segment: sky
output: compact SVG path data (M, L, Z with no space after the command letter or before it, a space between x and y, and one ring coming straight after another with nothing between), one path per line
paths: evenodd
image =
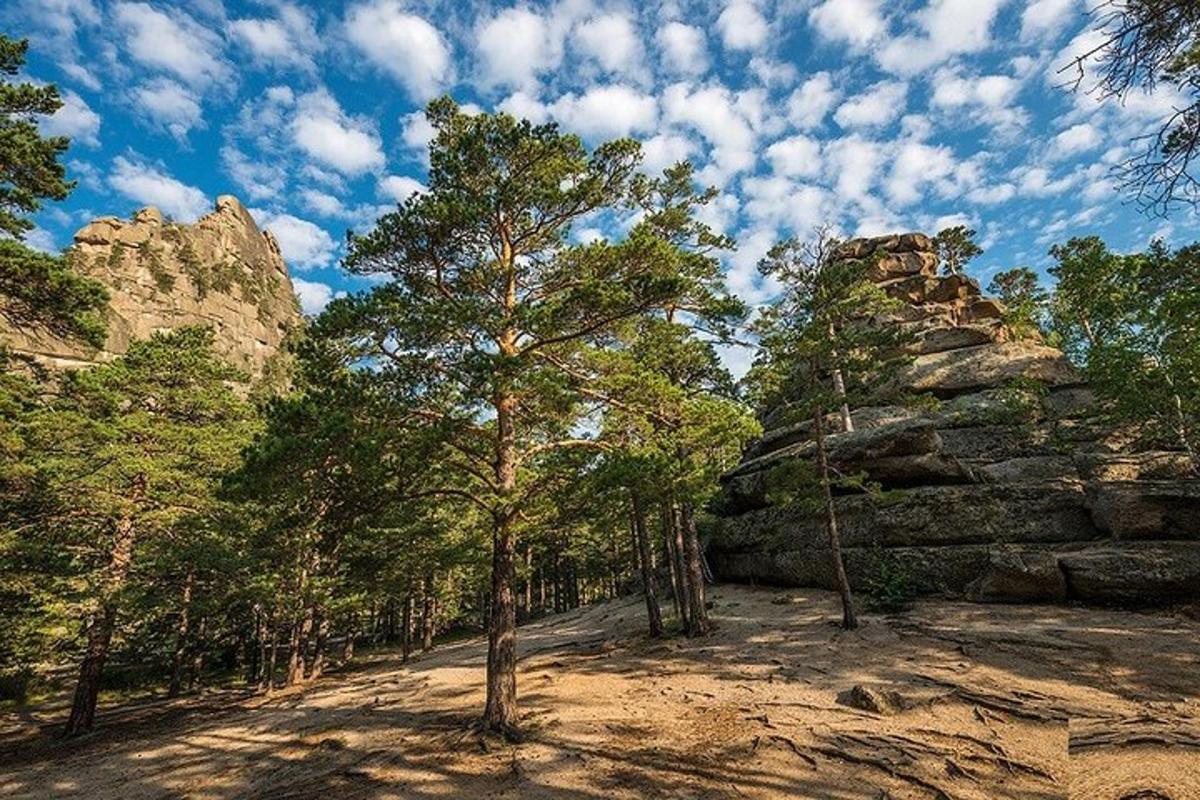
M724 2L569 0L517 3L374 0L304 4L285 0L193 0L181 3L92 0L8 0L0 11L0 31L32 40L25 78L59 85L66 105L41 125L46 132L71 136L67 170L80 184L65 203L47 203L28 242L43 249L58 250L90 219L154 205L178 221L190 221L211 210L217 194L235 194L278 239L306 313L317 313L332 296L365 286L339 269L347 230L364 231L399 200L424 187L429 128L421 111L429 99L448 93L469 110L501 110L539 122L554 121L591 144L626 135L642 140L647 171L690 158L702 181L721 190L705 219L739 243L724 259L730 289L752 305L767 301L778 289L760 278L755 265L773 242L824 224L847 236L970 225L986 251L969 269L985 285L996 271L1026 265L1046 274L1049 247L1073 236L1097 234L1121 251L1141 248L1154 236L1182 245L1198 230L1195 211L1155 219L1140 212L1113 184L1112 168L1134 152L1131 140L1154 128L1179 101L1170 86L1114 104L1066 86L1074 74L1061 67L1097 41L1084 0L732 0ZM732 352L729 365L739 373L748 357Z

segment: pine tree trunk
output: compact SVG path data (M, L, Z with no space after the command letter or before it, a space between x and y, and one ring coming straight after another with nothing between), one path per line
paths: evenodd
M405 596L404 602L402 624L402 663L408 663L412 650L412 627L414 604L414 599L411 592Z
M323 609L317 612L317 621L315 625L316 632L314 653L306 675L306 680L312 681L318 679L323 673L326 661L325 652L328 636L329 622Z
M506 523L495 532L493 543L493 572L487 667L487 697L483 721L485 729L506 734L512 733L517 727L515 621L514 596L512 585L515 557L514 536Z
M525 573L524 594L523 598L524 608L524 615L526 621L532 617L532 587L533 575L532 564L533 556L532 547L527 544L525 550Z
M843 607L843 628L854 629L858 625L853 603L850 586L843 562L835 508L831 488L827 455L825 447L824 420L824 410L817 407L814 417L814 429L819 475L825 510L826 524L829 540L835 576Z
M496 412L496 451L495 474L500 497L506 506L495 517L493 531L492 591L491 595L486 678L486 697L483 726L487 730L508 735L516 731L518 720L516 685L516 633L514 588L516 539L512 524L517 510L507 504L514 502L517 489L516 432L515 428L516 396L502 384L496 390L494 405ZM508 331L502 338L501 351L509 355L515 351L515 335ZM507 293L509 303L515 303L515 278L510 277Z
M207 624L207 617L201 615L197 628L197 634L192 644L193 655L189 678L188 688L189 692L196 690L201 684L206 648Z
M189 569L186 576L182 592L180 611L180 617L176 632L176 640L172 656L172 669L168 692L168 697L176 697L180 693L182 686L183 669L190 624L190 608L192 596L194 579L194 571Z
M703 571L699 541L694 518L694 512L690 503L686 501L680 504L679 514L684 543L684 549L688 606L687 634L691 637L706 635L711 629L707 614Z
M646 527L645 510L639 494L631 493L631 500L634 538L639 561L643 592L647 613L649 633L652 638L661 638L664 633L662 618L657 596L656 582L652 564L650 539Z
M269 653L265 675L265 689L268 694L273 693L275 686L275 676L277 668L278 658L278 641L279 637L278 622L278 615L273 613L269 622L270 630L270 636Z
M302 682L304 678L304 672L308 646L314 620L314 610L311 604L305 606L302 616L296 620L293 626L289 657L288 672L285 685L292 686Z
M423 598L421 618L421 648L424 653L431 650L433 646L434 622L433 616L434 612L433 577L428 575L423 582Z
M341 660L343 664L347 664L351 662L354 656L356 639L359 632L359 624L360 620L358 611L351 612L347 627Z
M65 728L65 735L74 736L90 731L94 725L96 709L103 669L118 615L118 595L127 580L131 566L135 536L133 520L127 518L117 522L113 546L103 580L99 607L88 627L88 642L74 693L72 707ZM145 487L145 477L137 476L134 486L134 499L140 499Z
M261 689L266 658L266 649L267 645L262 610L260 605L256 603L254 607L254 650L247 676L247 684Z
M664 519L668 529L668 540L673 562L673 572L677 589L677 601L680 620L686 632L690 624L690 609L689 592L686 572L683 537L675 510L672 503L665 503L663 507Z
M847 395L842 371L839 369L834 369L832 376L833 384L837 395L841 400L840 413L843 431L848 432L854 431L854 427L850 408L847 399Z

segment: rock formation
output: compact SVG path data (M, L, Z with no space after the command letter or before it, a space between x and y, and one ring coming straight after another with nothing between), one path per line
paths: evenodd
M931 240L921 234L851 240L840 250L844 256L877 260L871 278L903 304L879 324L904 325L914 333L910 360L890 385L896 404L853 409L854 432L833 433L828 440L833 465L847 474L865 473L884 490L880 494L842 493L836 500L846 563L852 582L862 589L886 573L907 576L919 589L980 600L1015 601L1169 602L1200 597L1200 481L1191 477L1185 453L1142 449L1134 433L1106 427L1097 420L1092 395L1062 353L1037 339L1018 339L1003 321L1004 306L982 295L975 280L959 275L939 276ZM765 498L767 473L784 459L811 458L810 423L784 405L763 415L765 435L748 450L742 463L723 477L722 513L708 547L715 572L725 579L791 585L834 586L822 517L802 505L771 506ZM841 429L832 416L830 430Z
M0 334L10 348L54 367L75 367L103 361L125 352L131 342L158 331L199 324L214 328L217 348L236 366L255 376L263 374L287 334L301 319L295 294L276 240L269 232L259 231L252 217L234 196L218 197L215 210L189 225L166 221L157 209L149 207L137 211L129 222L113 217L98 218L77 232L66 256L80 272L101 282L109 289L108 335L104 346L96 351L53 337L0 329Z

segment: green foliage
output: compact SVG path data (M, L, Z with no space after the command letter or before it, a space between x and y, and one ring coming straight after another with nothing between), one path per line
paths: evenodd
M104 339L103 311L108 297L102 286L75 273L66 259L34 251L18 241L34 226L27 216L39 210L44 199L64 200L75 184L65 179L65 171L59 160L69 145L67 137L42 137L36 121L57 111L62 105L56 86L13 82L9 79L21 72L29 42L0 35L0 317L18 330L74 338L98 347Z
M105 333L104 310L107 306L108 292L100 283L81 276L72 264L73 256L70 250L65 256L55 256L32 250L18 241L0 238L0 316L16 329L29 332L46 332L66 338L73 338L96 347L103 344Z
M822 234L813 242L803 243L794 239L775 245L759 265L760 271L786 287L784 293L760 315L753 328L760 338L760 349L744 382L760 409L791 401L806 409L834 408L844 402L860 405L883 389L888 378L907 360L900 350L911 336L898 326L870 324L896 308L897 302L870 280L867 261L833 257L838 243ZM831 376L840 372L844 385L844 393L837 390Z
M995 274L987 290L1005 304L1004 322L1018 338L1033 338L1039 336L1047 329L1049 294L1040 287L1036 273L1027 268L1016 268Z
M895 554L876 544L872 548L868 557L869 562L864 582L868 607L879 612L896 613L907 610L917 596L918 588L914 575Z
M27 659L39 653L73 651L80 624L104 598L135 618L147 612L137 604L151 596L159 581L169 581L183 559L196 557L199 541L226 549L215 525L221 506L215 494L225 474L233 468L256 425L254 411L231 386L241 377L212 354L212 332L201 328L185 328L133 344L127 354L110 363L64 375L58 395L49 402L26 403L12 433L20 441L21 479L9 483L0 510L6 523L0 545L0 591L15 600L16 618L5 630L3 652ZM135 540L131 578L112 595L105 582L117 522L131 524Z
M1082 365L1091 385L1114 421L1140 423L1148 437L1187 450L1200 470L1200 333L1200 245L1195 244L1172 251L1156 240L1146 252L1124 255L1113 253L1096 237L1087 237L1051 249L1057 264L1050 272L1059 280L1053 304L1053 323L1071 357Z
M898 402L905 407L923 412L929 414L936 413L942 409L943 405L942 401L933 394L928 392L914 394L908 393L902 395L898 398Z
M0 232L19 239L34 226L27 216L40 208L43 199L63 200L75 184L65 179L65 171L58 159L68 149L69 141L66 137L42 137L37 126L37 118L51 115L63 106L56 86L27 83L14 83L9 79L21 72L28 46L27 40L15 40L0 34Z
M160 249L152 245L151 241L147 240L137 247L137 258L139 263L149 271L158 291L168 293L173 291L176 281L175 276L167 269L162 259L162 253ZM113 247L116 253L117 248Z
M959 274L964 270L967 263L982 254L983 250L975 241L976 231L965 226L959 225L946 228L939 232L933 239L935 249L947 274Z

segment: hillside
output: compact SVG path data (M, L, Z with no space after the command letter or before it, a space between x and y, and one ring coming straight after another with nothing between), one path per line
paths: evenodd
M837 599L833 594L719 586L713 593L716 632L708 639L655 642L644 639L641 603L631 597L550 618L521 629L519 673L528 739L517 746L479 739L470 727L481 701L485 643L478 638L440 646L404 668L395 654L379 653L310 687L265 698L217 691L193 700L118 708L103 714L100 733L76 742L53 741L33 732L32 726L59 722L52 708L4 720L0 753L0 794L11 798L78 797L93 800L160 798L544 798L861 798L986 800L1077 797L1098 800L1200 797L1200 756L1175 744L1200 744L1199 623L1181 616L1049 607L994 607L929 600L896 617L867 616L857 632L836 629Z

